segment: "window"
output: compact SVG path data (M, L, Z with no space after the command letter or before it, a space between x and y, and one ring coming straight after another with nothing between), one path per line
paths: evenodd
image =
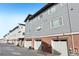
M50 24L52 26L50 27L56 28L61 27L63 25L63 21L62 17L57 18L59 19L53 20L52 20Z
M48 10L47 9L44 13L46 16L48 14Z
M51 11L52 10L48 9L43 13L46 15L50 15Z
M17 32L20 33L21 33L21 31Z
M55 7L51 7L50 10L51 12L49 13L53 13L57 10L56 9Z
M62 25L63 25L63 20L62 16L60 17L59 18L59 24Z
M69 9L72 11L73 9L74 8Z
M50 9L47 11L49 16L51 14L51 10Z
M56 7L52 7L48 9L43 13L46 15L50 15L56 11Z
M24 31L23 34L24 35L25 35Z

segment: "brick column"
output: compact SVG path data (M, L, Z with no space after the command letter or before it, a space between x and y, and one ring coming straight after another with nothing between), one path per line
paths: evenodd
M42 49L43 51L48 53L52 53L52 49L51 44L52 37L43 37L41 38L42 40Z
M34 50L34 43L35 39L33 37L32 39L32 47Z

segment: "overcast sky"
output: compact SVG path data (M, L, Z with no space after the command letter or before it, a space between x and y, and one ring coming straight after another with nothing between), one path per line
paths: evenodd
M26 17L29 13L32 14L33 14L45 5L46 4L40 3L34 3L36 4L32 3L28 3L24 4L24 3L19 4L21 3L15 4L10 4L12 3L8 4L1 4L0 2L0 38L2 38L5 34L9 32L9 30L13 29L18 23L24 23L24 21Z

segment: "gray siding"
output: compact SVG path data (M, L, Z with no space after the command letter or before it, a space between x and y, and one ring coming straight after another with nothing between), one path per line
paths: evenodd
M30 24L28 20L27 20L25 28L25 37L29 37L30 35L30 31L29 33L30 28Z
M69 8L70 19L71 23L72 32L79 32L79 3L76 3L72 4L68 4ZM74 8L73 9L73 10L70 9Z
M25 38L24 37L23 33L25 32L25 26L21 25L17 25L20 26L13 31L8 34L5 39L9 39L9 40L21 38Z
M50 14L43 14L45 13L50 9L54 7L49 8L47 11L46 11L42 13L43 17L44 18L38 19L36 18L38 17L40 16L38 16L32 20L30 26L31 24L30 31L30 36L41 36L52 35L66 33L70 32L70 31L68 18L68 14L67 11L68 13L67 9L67 5L65 4L64 3L62 7L59 3L58 5L54 6L56 10L56 12L55 10L52 14L48 13ZM61 26L57 28L52 28L54 27L50 28L51 27L50 23L53 19L54 20L60 19L58 18L62 16L63 18L63 23L65 23ZM36 28L40 26L41 28L41 30L37 31Z
M70 29L69 16L70 16L71 25L72 31L73 32L78 32L79 30L78 25L79 27L78 21L79 23L78 17L79 19L79 13L78 15L79 9L78 11L79 7L78 8L79 4L73 4L75 3L69 4L63 3L65 4L60 4L53 6L39 15L38 16L34 18L26 25L28 29L26 29L26 33L30 33L25 35L27 36L31 36L30 37L32 36L37 37L42 36L53 35L66 33L70 33ZM62 25L56 28L55 28L50 24L54 21L60 19L60 17L62 17L63 23ZM51 10L53 11L48 13L48 14L46 13L52 9L52 8L56 8L53 10ZM39 27L41 27L41 29L39 30L36 29ZM39 18L37 18L41 16L40 15L43 15L43 17ZM73 10L72 11L69 9L73 8ZM69 10L69 14L68 16L68 12Z

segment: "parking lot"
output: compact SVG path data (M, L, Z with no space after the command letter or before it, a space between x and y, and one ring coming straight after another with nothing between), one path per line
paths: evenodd
M28 49L26 48L15 46L13 44L1 43L0 44L0 56L44 56L44 55L37 52L38 51Z

